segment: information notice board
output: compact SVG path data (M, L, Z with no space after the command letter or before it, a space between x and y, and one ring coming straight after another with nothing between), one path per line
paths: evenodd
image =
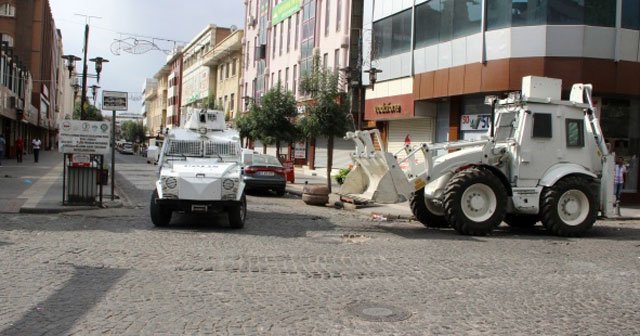
M104 121L68 120L64 120L61 124L59 138L59 152L67 154L90 154L105 155L110 152L111 132L111 127L109 123Z

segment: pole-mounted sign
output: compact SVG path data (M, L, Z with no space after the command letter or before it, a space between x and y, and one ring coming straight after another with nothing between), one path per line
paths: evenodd
M102 110L121 111L128 111L128 92L110 91L104 91L103 89Z

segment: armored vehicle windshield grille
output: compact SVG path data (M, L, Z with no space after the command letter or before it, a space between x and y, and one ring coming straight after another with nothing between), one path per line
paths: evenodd
M171 156L174 155L197 156L202 156L202 141L197 141L175 140L171 140L166 154Z
M239 155L239 149L236 142L232 142L228 143L214 142L205 142L205 156L214 156L218 155L225 156L235 156Z

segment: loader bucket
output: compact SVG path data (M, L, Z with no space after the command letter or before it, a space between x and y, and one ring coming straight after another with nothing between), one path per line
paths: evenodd
M410 196L412 189L407 178L404 173L399 167L394 157L389 153L379 151L367 157L360 157L354 156L355 166L347 176L340 190L340 195L348 197L361 202L366 202L371 201L382 204L397 203L406 201Z

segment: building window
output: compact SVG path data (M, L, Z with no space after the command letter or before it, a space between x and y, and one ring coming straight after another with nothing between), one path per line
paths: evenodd
M411 49L411 22L412 18L410 9L373 23L373 30L374 42L372 56L375 59L387 57L407 52Z
M272 35L272 58L274 58L276 54L276 50L277 34L276 35L277 30L277 26L274 26L271 31Z
M284 25L284 21L279 24L280 27L279 32L280 32L279 37L279 54L281 57L283 50L283 35Z
M287 43L286 52L288 53L290 52L291 34L291 17L289 17L287 21L287 29L288 27L287 34Z
M233 59L232 62L232 76L235 76L236 75L237 59Z
M329 33L330 19L330 0L325 0L325 33L324 31L326 37Z
M247 45L245 53L245 69L248 70L249 68L249 60L251 48L251 42L249 41L247 41ZM255 56L255 49L254 51L253 50Z
M289 68L288 66L285 70L285 90L289 91Z
M337 73L339 71L340 65L340 49L335 49L334 52L334 71Z
M281 79L281 75L282 71L280 70L278 70L278 81L277 83L279 87L282 85Z
M296 88L297 90L297 65L294 65L293 67L292 80L293 81L292 88L293 94L296 95L297 93Z
M224 68L225 68L224 64L221 64L220 66L220 70L219 79L221 82L224 78L223 76L224 72Z
M584 121L580 119L566 119L566 139L568 147L584 147Z
M636 0L623 0L622 7L622 27L627 29L640 30L640 1Z
M225 79L226 79L230 77L230 69L231 65L230 64L226 64L225 69Z
M337 4L336 21L336 31L340 31L341 29L342 8L342 0L337 0Z
M324 53L323 56L322 65L325 69L328 68L328 53Z
M14 40L12 36L4 33L2 33L1 36L1 41L3 42L7 42L7 43L9 47L13 47L14 45Z
M500 0L487 0L487 29L491 30L514 26L545 25L584 25L614 27L616 15L616 0L562 0L530 1L514 0L510 1ZM628 1L637 3L638 1ZM636 18L638 13L636 10Z
M218 106L219 104L218 108L224 109L224 107L222 97L219 97L218 102Z
M230 106L230 110L233 111L235 106L235 94L231 94L230 96L230 100L229 104Z
M295 18L295 23L294 42L294 50L297 50L298 46L299 30L299 13L296 13Z
M419 48L431 45L480 32L482 15L482 9L481 2L468 1L440 0L434 0L422 4L416 7L415 43L415 47Z
M12 4L6 3L2 4L0 4L0 16L4 16L15 17L15 8Z

